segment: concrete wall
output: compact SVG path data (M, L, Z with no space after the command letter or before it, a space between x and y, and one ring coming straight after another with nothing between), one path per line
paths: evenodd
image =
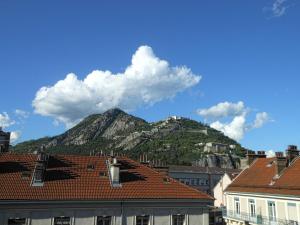
M112 221L111 225L135 225L135 216L140 215L150 215L150 221L149 225L171 225L172 215L176 215L180 214L185 215L185 225L209 225L208 209L207 204L212 205L212 202L171 202L123 202L91 203L87 202L83 203L63 203L59 204L58 202L32 203L26 203L22 204L6 204L0 203L0 225L7 225L7 220L10 218L27 218L27 225L53 225L53 217L66 216L71 217L72 225L96 225L96 220L97 216L112 216Z

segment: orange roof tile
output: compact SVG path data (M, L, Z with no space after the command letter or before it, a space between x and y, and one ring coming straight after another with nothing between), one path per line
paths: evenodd
M252 165L248 168L243 171L228 187L225 191L232 192L245 192L270 194L283 195L287 195L300 196L300 159L298 156L294 161L289 167L285 168L280 176L276 178L276 158L262 158L256 159Z
M121 164L121 180L122 188L112 187L108 176L99 176L100 172L107 172L106 162L105 164L106 157L102 156L78 156L64 155L50 156L48 162L45 178L44 185L40 187L31 186L32 175L37 156L33 154L13 154L5 153L0 155L0 200L112 200L135 199L179 199L212 200L213 198L206 194L185 185L171 178L169 183L164 181L165 176L144 165L138 163L125 157L117 158ZM95 164L94 170L88 171L87 164ZM30 177L21 177L25 170L30 172L27 172Z

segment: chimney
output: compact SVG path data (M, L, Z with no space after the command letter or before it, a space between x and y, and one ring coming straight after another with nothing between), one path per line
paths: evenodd
M148 159L148 155L147 154L143 154L141 155L140 156L140 163L147 166L150 166L150 161Z
M278 177L280 176L282 171L286 168L287 164L287 160L285 156L284 158L283 152L275 152L276 160L276 176Z
M48 159L48 155L47 154L43 152L44 147L42 145L41 149L43 150L37 153L37 159L34 171L33 177L32 186L43 186L44 178L47 166Z
M120 168L121 164L119 164L116 157L114 157L111 159L111 163L110 161L108 161L110 177L112 186L115 187L119 187L121 186L120 181Z
M255 151L249 150L248 150L246 155L247 159L247 164L250 165L251 165L256 158L256 156Z
M256 155L255 151L249 150L247 152L247 162L249 166L258 158L266 158L266 156L265 151L258 151Z
M151 168L155 170L161 174L162 174L166 176L168 176L169 172L169 167L166 163L161 161L162 160L153 160L153 163L151 164Z
M0 153L8 152L9 151L10 137L10 132L4 132L2 129L2 127L0 127Z
M287 161L289 165L290 165L295 158L299 156L299 150L298 150L296 145L289 145L287 150L286 151Z

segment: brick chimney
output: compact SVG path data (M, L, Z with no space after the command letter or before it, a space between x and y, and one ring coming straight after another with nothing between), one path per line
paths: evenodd
M290 165L295 158L299 156L299 150L298 150L296 145L289 145L287 150L286 151L287 160L289 165Z
M258 151L256 155L255 151L249 150L248 150L246 155L247 157L247 163L249 166L258 158L266 158L266 156L265 151Z
M275 152L276 160L276 176L280 177L278 176L280 176L282 171L287 167L287 159L284 155L283 152Z
M151 168L162 174L166 176L168 176L169 172L169 166L167 165L168 164L160 160L153 160L151 164Z

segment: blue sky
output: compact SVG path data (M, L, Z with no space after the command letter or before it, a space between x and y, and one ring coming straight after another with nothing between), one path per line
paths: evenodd
M163 119L170 115L180 115L208 123L229 134L239 134L234 136L245 146L253 149L282 150L289 144L300 144L300 107L299 103L300 65L300 0L214 1L128 1L4 1L0 1L0 66L1 90L0 121L6 130L18 132L20 141L61 133L69 126L79 121L84 114L100 112L110 106L117 106L149 121L154 121ZM82 81L94 70L98 70L91 79L92 87ZM125 72L127 67L131 65L133 55L138 56L133 66L134 72ZM102 71L112 71L104 81ZM69 77L71 81L67 82L65 77L71 73L77 74ZM255 125L257 115L260 115L261 123ZM59 80L63 81L60 88L54 87ZM38 91L43 87L49 87L43 92ZM123 76L120 82L115 76ZM153 67L148 68L147 59ZM210 114L201 112L205 108ZM137 68L142 68L142 76ZM175 66L182 70L176 72ZM64 93L71 88L70 94ZM101 97L101 105L97 102ZM168 65L160 64L167 61ZM222 113L214 114L216 110Z

